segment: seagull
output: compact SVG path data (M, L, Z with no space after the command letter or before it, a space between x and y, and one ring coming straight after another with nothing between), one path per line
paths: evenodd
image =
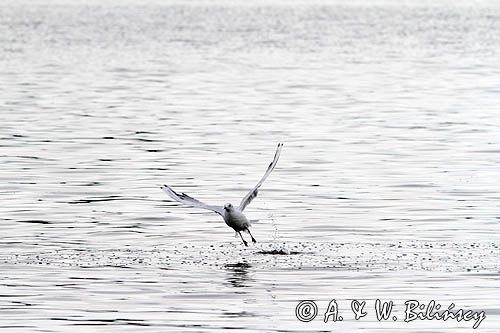
M187 206L209 210L221 215L227 225L235 230L235 231L241 238L245 246L248 246L248 244L241 234L241 231L245 231L250 234L252 242L256 243L255 239L250 232L249 228L252 225L243 213L244 209L248 206L257 195L259 189L263 183L271 173L277 164L283 144L279 143L272 162L269 165L264 175L263 176L251 191L250 190L241 201L238 207L233 206L231 203L226 203L223 207L206 204L184 193L179 194L167 185L163 185L161 188L170 198Z

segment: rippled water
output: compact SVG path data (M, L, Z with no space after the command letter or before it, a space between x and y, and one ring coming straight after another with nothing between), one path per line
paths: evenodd
M460 308L487 311L480 332L497 332L500 327L499 201L500 106L500 10L492 4L443 1L424 4L391 1L246 3L237 1L215 3L151 2L142 5L129 1L116 4L65 0L50 4L7 1L0 5L0 214L1 246L0 321L1 331L88 332L137 332L249 330L272 332L315 330L351 331L470 332L473 323L452 321L378 322L371 309L368 317L355 322L349 314L351 300L394 300L399 316L405 299L437 300L446 308L452 301ZM210 203L238 202L262 175L279 140L285 144L279 164L246 212L254 222L255 245L246 249L216 214L173 204L158 187L165 183ZM316 300L321 312L316 320L303 324L294 317L296 304L305 299ZM336 298L347 320L324 324L322 314L331 299Z

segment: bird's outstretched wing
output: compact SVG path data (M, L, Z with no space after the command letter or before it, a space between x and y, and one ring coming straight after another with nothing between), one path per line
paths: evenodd
M224 217L224 212L222 207L215 206L211 205L208 205L197 200L184 193L178 194L173 189L166 185L163 185L161 188L168 196L177 201L185 205L192 207L200 208L210 210Z
M243 211L250 202L257 196L258 192L258 190L263 183L266 179L271 173L275 167L278 161L281 151L283 144L279 143L273 160L269 165L265 173L258 183L257 184L242 200L240 204L239 209L241 211Z

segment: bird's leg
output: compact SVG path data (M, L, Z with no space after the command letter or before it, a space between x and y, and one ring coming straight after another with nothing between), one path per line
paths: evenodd
M240 236L244 244L244 245L248 247L248 244L244 239L241 234L242 233L238 231L238 233Z
M255 243L257 242L254 238L249 229L248 228L246 229L249 234L250 234L252 242Z

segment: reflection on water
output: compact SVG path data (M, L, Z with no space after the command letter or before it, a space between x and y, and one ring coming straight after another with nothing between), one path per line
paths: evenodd
M249 276L249 272L252 266L246 262L242 261L244 262L240 262L233 264L227 264L224 266L229 274L227 280L233 287L239 288L248 286L248 282L250 282L253 280Z
M487 311L481 332L498 332L500 320L496 288L499 276L499 124L498 62L500 47L500 14L497 7L485 2L346 1L303 2L279 0L280 4L233 1L216 4L125 0L120 6L109 0L91 3L78 0L62 0L53 6L48 0L3 2L0 6L0 232L0 328L9 331L67 331L213 332L225 329L274 332L295 331L470 332L469 324L433 321L380 323L373 317L328 325L319 320L299 324L294 313L298 300L313 299L324 308L333 297L344 307L350 299L386 299L401 305L407 299L429 300ZM164 182L207 203L239 202L264 172L277 142L285 142L279 164L245 213L254 222L252 232L258 243L246 249L216 214L180 206L166 197L159 187Z

